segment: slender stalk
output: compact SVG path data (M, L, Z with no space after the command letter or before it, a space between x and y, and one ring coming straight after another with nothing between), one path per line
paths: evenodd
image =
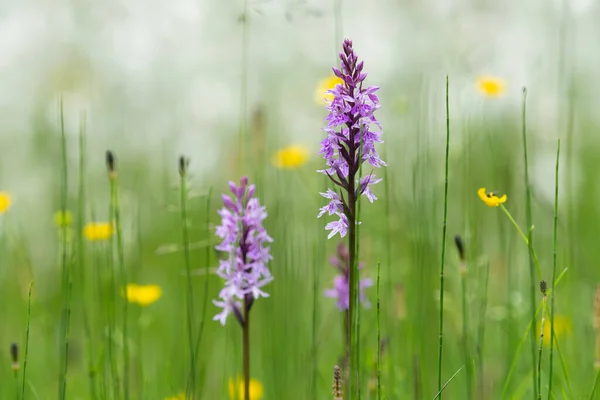
M542 399L541 374L541 368L543 345L544 333L544 329L546 317L546 307L547 297L544 293L542 301L542 313L539 339L539 343L537 365L537 399L540 400Z
M241 21L242 25L241 44L241 56L240 65L241 69L240 92L240 121L238 147L239 147L239 163L241 170L238 172L244 171L245 163L245 155L246 131L247 129L246 122L248 111L248 64L249 42L249 29L248 0L243 0L243 8Z
M381 340L380 317L380 260L378 260L377 269L377 400L381 400Z
M594 399L594 395L596 392L597 387L599 382L600 382L600 370L597 371L594 381L594 384L592 388L592 390L589 397L589 400L593 400Z
M484 386L483 375L483 356L485 332L487 307L487 302L489 278L489 262L486 262L483 292L483 298L481 304L479 319L477 346L476 347L478 355L478 362L479 398L484 398L483 390Z
M535 311L535 318L529 321L527 328L520 341L514 356L506 378L502 390L500 399L504 399L510 383L511 381L512 375L515 370L518 359L518 357L521 352L522 347L526 341L527 337L531 330L535 331L535 328L533 326L536 320L538 314L541 309L542 304L541 303ZM534 386L538 385L536 381Z
M468 320L467 297L467 290L466 267L461 267L461 273L462 305L462 311L463 319L462 317L463 353L466 371L466 385L467 399L472 399L472 371L470 357L468 335ZM465 260L461 263L464 264Z
M26 325L25 349L23 363L22 385L21 388L21 400L25 400L25 391L27 372L28 353L29 347L30 322L31 320L31 302L32 294L33 282L30 282L28 294L27 324Z
M312 321L312 330L311 334L312 350L312 373L311 398L317 398L318 360L318 335L317 331L318 327L318 313L321 293L319 292L320 268L320 264L323 259L325 238L324 233L324 223L319 219L316 225L317 230L316 237L319 244L316 251L314 254L315 258L313 262L313 298ZM323 177L323 191L326 191L328 181Z
M528 246L530 254L533 260L534 266L537 270L538 276L541 280L542 276L541 269L537 255L529 239L531 236L531 228L529 232L529 237L525 235L521 229L508 210L504 206L503 204L500 204L500 207L505 214L509 220L517 230L519 234L526 244Z
M111 216L113 217L116 231L117 259L118 267L122 289L126 287L128 282L124 261L124 251L121 219L117 180L117 174L114 170L109 172L109 178L111 197L111 208L113 213ZM123 335L122 354L124 366L123 367L123 387L125 400L129 399L129 366L128 327L128 302L125 296L122 300L122 323Z
M243 331L243 362L244 384L244 400L250 400L250 345L249 336L250 332L249 323L249 315L250 307L249 300L248 296L245 296L244 301L244 322L242 327Z
M441 398L441 395L443 391L447 386L458 374L465 366L461 366L450 378L443 386L438 392L434 398L432 399L435 400Z
M356 213L356 204L354 182L354 176L348 178L350 188L348 191L348 204L350 209L348 234L349 238L349 305L347 314L348 316L347 322L348 326L347 331L347 341L348 345L346 350L347 354L348 378L348 399L352 400L355 389L358 390L358 386L354 374L353 353L355 336L353 335L354 307L355 309L356 287L355 282L357 273L355 264L356 256L356 223L355 219Z
M553 237L553 261L552 284L551 311L550 319L551 327L551 334L549 362L550 362L549 368L548 397L550 399L552 391L553 365L553 355L554 333L555 335L554 328L555 294L555 282L556 276L557 254L557 237L558 215L558 209L559 177L560 144L560 139L558 139L556 159L555 180L555 199L554 214Z
M197 359L201 342L201 340L205 323L208 303L208 284L210 275L209 271L211 250L210 246L205 246L205 259L204 280L204 284L203 293L204 291L201 319L195 346L194 351L195 362L197 366ZM210 228L210 212L212 191L212 187L210 187L207 194L206 211L205 209L206 217L205 215L206 233L207 237L209 236Z
M18 377L18 368L13 368L14 385L15 393L15 397L17 400L21 397L19 395L20 393L20 383Z
M184 252L184 262L186 270L186 300L187 317L188 339L190 362L190 374L188 380L189 384L186 390L186 397L194 398L196 371L196 362L194 350L194 338L193 329L195 325L193 315L194 317L193 288L191 274L191 266L189 242L188 220L187 211L187 199L188 195L187 182L187 160L182 156L179 163L180 181L180 206L182 229L182 236Z
M529 177L528 164L527 137L526 100L527 102L527 89L523 86L522 97L522 136L524 160L524 180L526 199L526 225L529 231L528 233L527 242L532 250L532 232L530 228L532 224L531 197ZM530 310L532 321L535 320L536 286L536 281L534 273L534 263L532 251L530 249L529 254L530 292ZM537 389L536 382L537 378L536 359L536 334L534 330L531 331L531 345L533 372L532 376L534 391L534 398L537 398ZM541 275L540 270L537 275Z
M449 103L449 79L446 75L446 139L445 162L444 196L444 207L442 233L442 247L440 269L440 296L439 329L439 340L438 363L438 398L442 399L442 367L443 345L443 324L444 320L443 316L444 312L444 273L445 257L447 226L448 181L449 171L449 152L450 130Z
M82 112L80 116L79 143L79 170L78 193L77 216L77 259L79 278L79 285L82 295L82 308L84 328L88 361L88 374L90 391L90 395L93 400L97 399L95 378L96 374L94 365L95 359L94 351L95 347L90 322L90 317L88 313L87 301L87 288L85 258L85 241L82 236L83 234L85 214L85 186L86 156L86 113Z
M101 303L106 305L106 309L108 316L108 335L107 339L108 355L107 353L110 370L109 378L113 387L113 396L118 399L120 396L120 382L117 361L115 354L114 343L114 336L116 321L116 314L115 305L117 289L116 285L115 268L113 254L114 235L111 235L109 247L106 249L105 260L109 282L108 299L102 299ZM114 212L113 179L115 179L114 162L114 157L111 152L107 152L106 157L110 189L109 214L109 222L112 230L114 221Z
M63 305L61 329L62 350L60 357L59 382L59 399L65 400L66 394L66 376L68 365L69 332L70 320L71 286L71 273L68 261L67 238L67 227L64 223L60 225L61 235L61 260L62 282L61 292L65 296ZM64 217L67 210L68 178L68 171L67 150L66 137L64 123L63 100L61 96L59 105L61 134L61 198L61 212Z

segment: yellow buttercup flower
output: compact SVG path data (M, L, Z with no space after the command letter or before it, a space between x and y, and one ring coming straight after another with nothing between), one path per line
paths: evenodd
M498 97L502 95L505 91L506 85L504 81L500 78L489 76L480 76L477 80L477 86L481 93L486 96L491 97Z
M309 157L309 151L307 147L300 145L292 145L279 150L273 155L272 159L272 163L275 167L280 168L296 168L301 166L306 163Z
M566 334L571 333L572 327L571 320L564 316L558 315L554 315L554 333L556 338L558 339ZM544 331L543 344L549 346L551 338L551 325L549 315L544 322ZM539 336L542 321L538 320L536 330L536 332Z
M84 228L83 233L87 240L94 241L99 241L106 240L110 238L113 232L113 228L110 223L88 223Z
M68 210L62 211L64 210L60 210L55 213L53 217L55 225L58 227L67 227L71 225L72 223L72 215Z
M326 106L328 102L332 101L334 96L329 93L325 93L329 90L334 89L337 84L343 84L343 80L335 75L332 75L320 81L315 91L315 102L319 105Z
M125 291L125 296L127 300L131 303L136 303L142 306L147 306L155 302L160 298L162 294L162 290L160 286L156 285L139 285L131 283L127 285Z
M12 203L12 199L8 192L0 192L0 215L4 214L10 207Z
M496 193L492 192L486 192L486 188L481 188L478 190L478 194L481 200L487 205L491 207L498 206L501 204L506 202L507 198L506 194L505 194L500 197L498 197Z
M237 378L237 385L233 378L229 378L228 387L229 396L231 400L244 400L244 380L240 377ZM262 383L259 381L254 379L250 379L250 400L262 400L264 393L264 389Z

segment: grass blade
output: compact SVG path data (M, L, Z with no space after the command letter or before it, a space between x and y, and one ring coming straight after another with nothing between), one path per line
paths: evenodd
M548 384L549 398L552 392L553 364L553 348L555 333L554 321L555 303L556 294L555 293L556 265L557 267L557 228L558 224L559 180L560 141L560 139L558 139L556 159L555 180L555 199L554 214L553 237L553 262L552 285L551 312L550 318L551 328L550 354L549 357L549 380Z

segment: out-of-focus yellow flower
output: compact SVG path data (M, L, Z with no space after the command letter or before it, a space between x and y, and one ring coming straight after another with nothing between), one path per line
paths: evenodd
M71 226L72 222L72 215L68 210L62 211L64 210L60 210L55 213L53 217L55 225L58 227L66 227Z
M244 400L244 380L238 376L237 383L235 382L233 378L229 378L228 387L229 396L231 400ZM259 381L254 379L250 379L250 400L262 400L264 393L264 389L262 383Z
M499 97L505 92L506 86L505 82L500 78L495 77L491 76L480 76L477 80L476 86L480 91L483 95L490 97Z
M556 338L558 339L566 334L571 333L572 327L571 320L564 316L558 315L554 315L554 333ZM544 331L543 344L549 346L551 338L551 326L550 319L551 318L547 317L544 322ZM541 321L538 320L536 330L537 334L541 333L540 332L541 326Z
M335 75L333 75L324 79L319 82L315 91L315 102L319 105L326 106L328 102L332 101L334 96L329 93L325 93L329 90L334 89L337 84L343 84L343 80Z
M486 188L481 188L478 190L478 194L481 200L487 205L491 207L498 206L501 204L506 202L507 198L506 194L502 195L504 196L499 197L493 192L486 192Z
M4 214L10 207L12 203L12 199L9 193L7 192L0 192L0 215Z
M186 400L185 394L184 392L180 392L180 393L174 396L171 396L164 399L165 400Z
M125 296L127 300L131 303L136 303L142 306L147 306L155 302L160 298L162 294L162 290L160 286L156 285L138 285L133 283L129 283L126 287L125 292Z
M99 241L106 240L110 238L113 232L113 226L109 223L88 223L84 228L83 233L87 240L94 241Z
M272 163L275 167L280 168L296 168L301 166L306 163L309 157L309 151L307 147L300 145L292 145L279 150L273 155L272 159Z

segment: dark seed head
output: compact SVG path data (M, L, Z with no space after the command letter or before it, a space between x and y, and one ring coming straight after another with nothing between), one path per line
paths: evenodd
M547 284L545 280L542 280L540 283L540 289L543 295L545 296L547 291Z
M13 363L17 363L18 361L18 346L16 343L12 343L10 347L10 351L11 357Z
M184 156L180 156L179 161L179 172L181 177L182 177L186 176L188 167L189 165L189 159L188 159Z
M465 256L464 243L461 236L457 234L454 238L455 244L456 245L460 260L463 261L465 260Z
M109 173L114 173L116 168L116 162L114 154L109 150L107 150L106 153L106 162L107 168Z
M18 354L19 351L18 346L16 343L12 343L10 347L10 351L12 363L12 368L15 373L19 369Z

